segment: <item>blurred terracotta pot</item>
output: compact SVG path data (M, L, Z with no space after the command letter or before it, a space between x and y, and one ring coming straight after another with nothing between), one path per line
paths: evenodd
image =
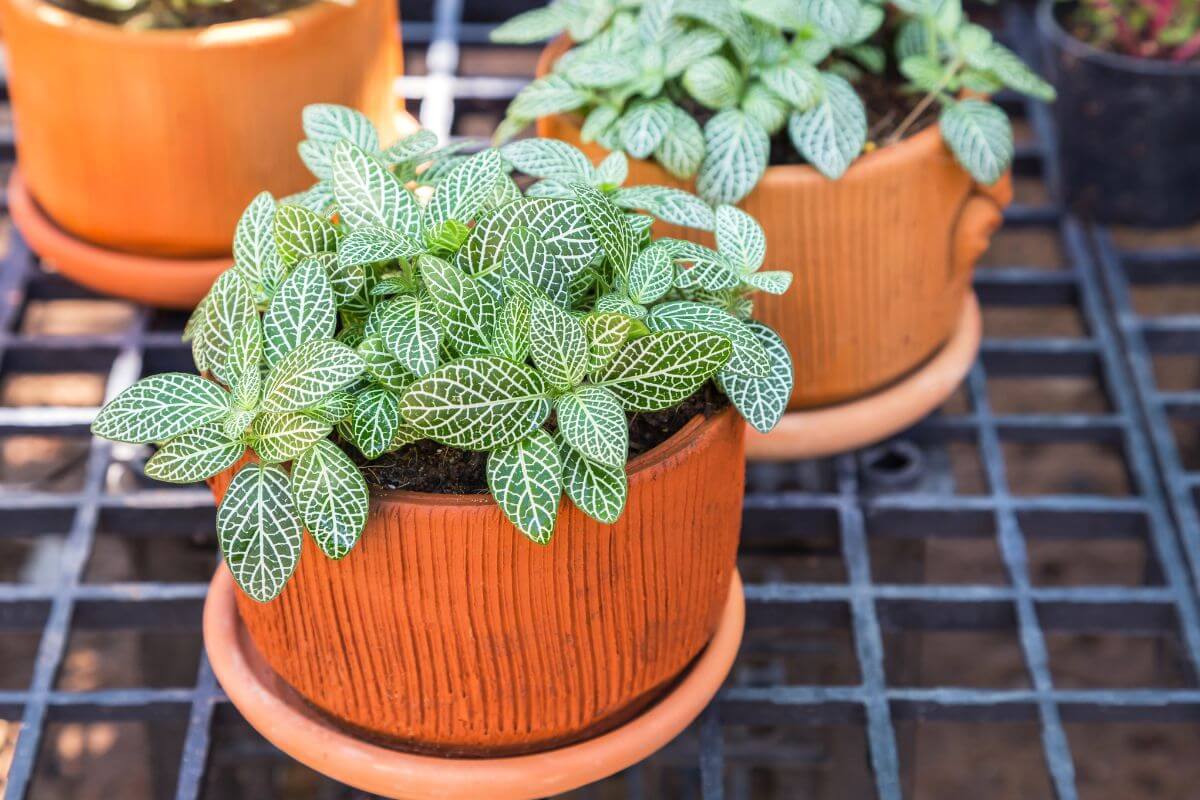
M280 196L305 189L313 180L296 154L303 105L316 102L339 103L365 111L385 133L392 129L392 85L399 68L396 4L391 0L358 0L349 6L320 1L274 16L185 30L131 31L74 15L43 0L0 0L0 16L8 53L9 88L18 130L18 162L25 182L38 205L64 232L104 248L160 256L204 257L228 254L236 220L250 199L264 188Z
M297 570L278 599L262 605L237 592L237 606L250 638L275 672L318 710L364 737L444 756L501 756L547 749L598 735L631 719L667 690L710 641L721 618L732 579L740 529L743 479L744 443L744 423L730 408L707 420L696 419L663 444L629 463L629 497L625 513L615 525L600 525L564 500L552 544L536 546L518 534L488 495L451 495L374 490L367 528L357 548L341 561L327 560L307 535ZM232 478L232 470L210 481L219 500Z
M788 410L805 409L854 399L893 383L926 362L949 338L960 318L969 291L972 268L1002 220L1002 210L1011 200L1011 180L1008 175L993 187L980 186L957 164L934 126L898 143L860 157L839 181L829 180L808 165L770 166L758 186L739 205L762 224L768 241L766 267L790 270L796 278L785 296L755 295L755 316L781 333L792 355L797 377ZM568 115L539 118L537 135L575 143L597 162L608 154L601 146L581 143L579 119ZM676 186L694 192L694 182L679 180L655 163L630 159L629 183ZM543 76L570 44L561 38L545 48L537 72ZM656 233L711 243L711 235L659 224Z

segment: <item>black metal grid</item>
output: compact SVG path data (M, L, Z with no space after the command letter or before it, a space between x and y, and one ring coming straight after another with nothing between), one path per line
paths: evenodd
M1000 732L1004 775L1033 771L1007 796L1073 798L1086 795L1097 755L1076 732L1082 725L1150 722L1194 728L1200 714L1200 619L1193 583L1200 575L1200 526L1195 505L1200 473L1183 468L1180 443L1167 420L1200 418L1200 387L1161 389L1151 355L1200 352L1200 316L1149 319L1134 312L1129 286L1200 281L1200 250L1119 251L1106 231L1089 231L1044 199L1011 208L992 260L975 277L989 335L964 387L942 411L884 448L813 463L750 466L741 564L748 600L747 641L729 684L693 729L651 760L576 796L658 798L935 797L921 764L947 757L920 730L947 726L954 738ZM63 450L57 462L32 478L6 467L0 477L0 543L43 565L36 579L0 563L0 661L17 662L6 641L25 641L26 677L0 685L0 719L21 723L5 785L6 799L48 796L57 730L76 723L145 724L144 755L153 766L147 797L363 797L296 765L251 732L227 702L198 647L200 617L213 551L211 498L204 487L163 487L139 477L146 450L91 440L86 431L96 404L43 406L0 405L0 464L15 441ZM184 315L134 308L104 332L47 334L31 322L43 306L94 296L46 271L14 232L0 274L0 390L23 377L79 372L100 380L108 397L144 374L191 366L179 337ZM404 10L408 73L397 85L423 123L441 134L464 135L491 124L528 75L503 75L482 47L488 27L513 9L440 0ZM1155 641L1151 670L1124 685L1087 686L1059 665L1058 639L1084 634ZM160 670L163 639L173 641L183 668L78 691L68 680L77 638L132 631L140 639L133 658ZM1043 107L1006 102L1030 124L1016 162L1024 193L1036 196L1048 171L1049 124ZM969 667L973 650L1011 652L1009 672L981 680ZM128 544L134 564L125 572L96 567L103 554ZM1062 252L1037 267L1022 261L1026 238ZM1065 547L1070 576L1047 574L1042 550ZM1008 32L1012 41L1032 41L1026 15L1009 8ZM1086 566L1106 547L1129 555L1125 569ZM1089 392L1046 406L1063 381L1089 384ZM1123 645L1111 664L1099 653L1091 681L1135 651ZM0 158L12 164L10 135L0 138ZM1059 483L1064 463L1080 484ZM959 772L987 762L983 750ZM966 662L938 664L949 653Z

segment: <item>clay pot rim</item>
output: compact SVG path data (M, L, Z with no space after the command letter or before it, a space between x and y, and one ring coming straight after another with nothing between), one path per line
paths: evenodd
M735 410L732 404L706 419L698 413L666 440L645 453L640 454L626 464L627 476L631 481L648 472L651 468L684 451L700 447L715 435L717 430ZM472 506L488 507L498 505L490 492L471 494L438 493L370 486L369 491L373 503L393 505L451 506L455 507Z
M82 16L43 0L3 0L11 5L15 12L27 17L33 24L60 29L67 35L81 39L98 40L124 48L136 47L199 50L230 48L255 47L271 41L292 38L298 29L316 27L324 24L327 19L345 11L345 7L332 0L311 0L305 5L266 16L183 29L157 29L133 31L120 26Z
M823 183L842 182L872 170L888 169L895 161L924 160L948 154L941 137L938 124L932 124L915 134L896 142L859 155L840 178L832 179L824 176L809 164L790 164L770 165L751 193L757 191L765 186L792 185L799 183ZM536 68L536 76L541 77L548 73L552 64L569 48L570 41L566 34L561 34L548 43L539 56ZM575 114L559 114L558 117L577 129L582 129ZM657 161L649 161L655 165L661 167Z
M1141 58L1103 50L1070 34L1060 23L1055 12L1056 0L1040 0L1036 15L1038 33L1075 58L1102 64L1113 69L1139 74L1144 76L1165 78L1178 77L1200 77L1200 61L1195 60L1179 63L1157 59Z

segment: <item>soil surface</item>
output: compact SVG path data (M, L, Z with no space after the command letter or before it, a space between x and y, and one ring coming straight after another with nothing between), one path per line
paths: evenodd
M69 12L98 21L133 30L197 28L223 23L266 17L306 5L311 0L232 0L211 5L202 5L186 1L178 6L169 0L152 0L140 2L134 9L119 12L84 0L48 0L53 4Z
M403 447L374 461L368 462L355 450L347 445L342 445L360 465L368 483L387 488L449 494L467 494L486 493L486 453L456 449L426 439ZM665 441L699 413L708 418L727 406L730 402L710 381L693 395L674 408L654 413L632 413L628 415L630 435L630 457L646 452Z

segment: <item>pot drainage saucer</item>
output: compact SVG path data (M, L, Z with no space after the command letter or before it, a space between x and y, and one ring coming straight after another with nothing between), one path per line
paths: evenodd
M731 669L741 641L744 621L744 597L740 577L735 572L718 627L709 645L675 687L648 710L615 730L584 742L534 754L513 757L460 759L411 754L372 744L349 734L316 713L268 667L253 645L237 613L234 582L227 568L221 565L213 579L204 610L204 640L213 671L235 707L258 732L284 752L322 774L360 790L398 800L527 800L563 793L610 776L650 756L680 734L708 705Z
M14 169L8 183L8 195L11 217L29 246L54 269L89 289L152 306L182 309L192 309L206 293L217 276L232 264L232 258L176 258L142 255L105 248L79 238L59 227L34 200L18 169Z
M952 336L939 352L921 368L889 387L865 397L828 407L787 413L771 433L763 434L748 427L746 439L747 457L752 460L781 461L816 458L858 449L883 440L907 428L933 411L951 395L966 376L979 350L982 326L977 298L972 292L967 298Z

